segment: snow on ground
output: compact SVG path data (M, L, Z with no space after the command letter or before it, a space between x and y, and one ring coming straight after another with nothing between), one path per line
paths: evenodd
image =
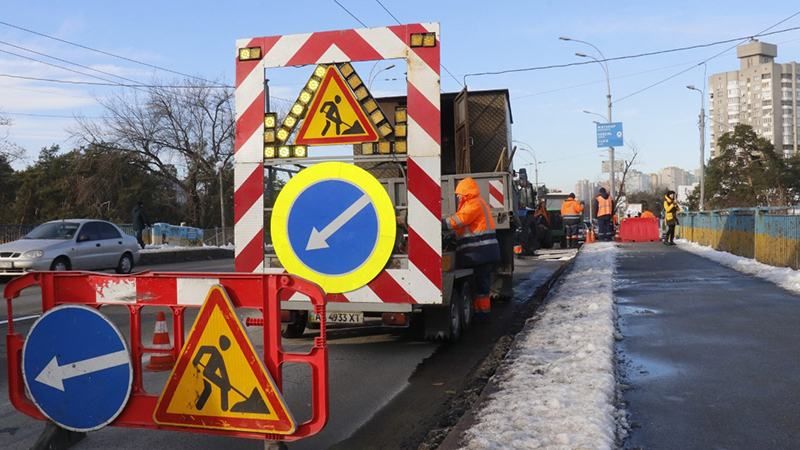
M772 266L757 261L753 259L739 256L726 252L716 250L712 248L681 239L676 241L681 249L704 257L734 269L740 272L748 274L764 279L793 292L800 293L800 271L789 268Z
M489 394L476 413L476 422L464 435L465 449L515 448L520 449L551 448L579 448L608 449L614 447L616 430L614 341L615 321L613 293L613 276L617 249L613 243L599 243L585 246L578 254L573 266L548 298L547 302L518 335L506 360L491 381Z
M230 244L223 246L209 246L205 245L201 246L184 246L165 244L151 245L147 244L145 248L138 251L141 253L157 253L164 252L187 251L192 251L210 249L218 248L232 250L234 249L234 245Z

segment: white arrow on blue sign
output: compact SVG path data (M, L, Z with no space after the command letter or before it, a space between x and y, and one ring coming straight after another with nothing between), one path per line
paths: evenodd
M23 376L33 401L44 415L63 428L82 432L96 430L109 424L122 412L129 398L132 384L132 365L126 343L116 326L97 310L82 305L64 305L49 310L34 323L24 344L22 358Z

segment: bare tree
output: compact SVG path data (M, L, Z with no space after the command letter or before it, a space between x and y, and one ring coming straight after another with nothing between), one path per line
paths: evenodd
M206 225L213 220L207 212L216 203L210 198L219 193L218 171L221 164L224 169L232 163L234 133L233 90L195 80L186 80L177 85L166 85L138 90L99 100L106 110L102 121L79 120L73 135L85 144L114 151L132 152L137 156L136 161L145 169L174 183L185 195L189 220L196 226Z
M629 170L633 166L636 159L638 155L638 146L632 142L627 145L632 152L632 157L627 161L625 161L620 184L618 191L617 197L613 199L613 211L616 211L620 201L620 199L626 196L626 180Z
M23 157L25 152L23 148L10 140L9 137L9 127L13 126L13 121L0 113L0 158L4 159L8 162L14 161Z

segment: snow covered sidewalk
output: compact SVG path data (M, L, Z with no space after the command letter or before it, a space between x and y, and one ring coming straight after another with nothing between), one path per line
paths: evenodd
M487 388L490 393L475 413L475 423L463 436L463 446L470 449L516 448L521 449L550 448L584 448L601 449L614 447L616 429L614 343L614 318L613 277L618 250L612 242L583 246L570 270L566 273L537 315L530 319L516 339L511 351Z

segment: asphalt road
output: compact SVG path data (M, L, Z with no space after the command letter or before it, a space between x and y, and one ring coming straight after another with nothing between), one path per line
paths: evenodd
M764 280L746 275L699 256L659 244L622 245L615 277L620 331L624 337L617 347L623 383L629 386L623 393L632 427L625 448L670 449L718 449L797 448L800 441L800 360L797 348L800 341L800 297Z
M429 401L416 412L417 419L408 423L408 435L424 436L429 428L435 426L437 409L443 403L431 399L447 399L446 390L464 381L466 373L490 352L496 340L508 330L507 325L527 302L533 290L545 280L563 262L551 261L529 261L519 264L515 278L515 300L509 304L498 306L492 316L491 324L476 324L486 330L474 329L461 344L449 345L414 340L399 332L391 333L379 327L328 330L331 396L330 421L319 435L288 445L292 449L326 448L350 438L354 440L357 448L380 446L386 448L394 447L391 434L369 437L372 423L386 415L404 417L395 413L398 402L410 396L425 395ZM259 441L177 432L157 431L107 427L88 436L73 448L79 449L204 448L249 449L264 448ZM0 448L29 448L42 430L44 424L19 413L8 402L5 339L0 347ZM284 395L296 419L302 422L309 414L308 370L299 365L284 368ZM40 311L38 292L33 289L15 301L14 313L16 330L25 336ZM148 269L163 271L188 271L223 272L232 270L232 259L153 266ZM145 372L145 388L150 392L159 392L165 383L169 372ZM128 334L127 313L123 308L111 308L103 311L120 329L123 335ZM314 331L307 331L303 338L283 341L290 350L299 351L311 347ZM436 393L418 389L421 375L449 381L435 386ZM154 313L143 317L143 342L150 342L154 325ZM260 353L261 328L247 328L248 334ZM197 314L194 310L187 313L187 330ZM0 317L5 321L5 305L3 301ZM6 323L0 321L0 331L5 332ZM450 363L448 358L461 361L460 365Z

